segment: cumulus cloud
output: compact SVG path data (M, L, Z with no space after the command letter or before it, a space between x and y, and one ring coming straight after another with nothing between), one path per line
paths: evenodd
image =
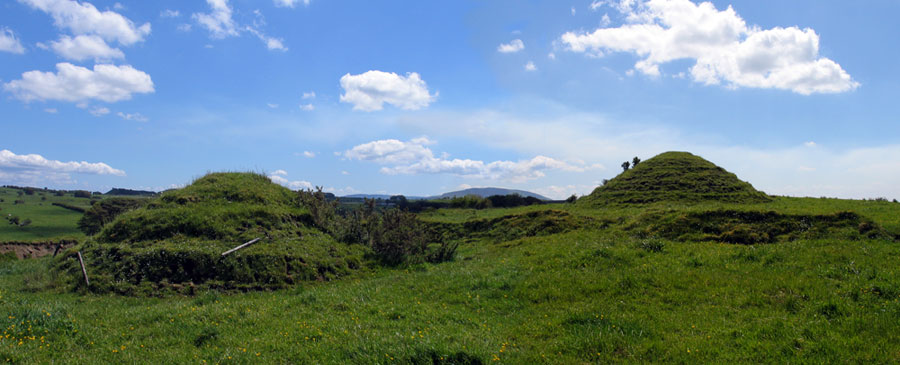
M308 158L313 158L317 155L313 152L309 151L305 151L301 154L305 157Z
M608 28L602 27L590 32L567 32L560 37L560 42L569 51L602 57L608 53L623 52L636 54L640 59L633 68L648 76L660 76L660 65L677 60L688 59L696 61L689 71L694 81L708 85L722 84L731 88L741 87L782 89L805 95L816 93L837 93L851 91L860 87L841 66L832 60L819 56L819 35L810 28L801 29L797 27L762 29L756 26L748 26L732 7L719 11L710 1L696 4L688 0L621 0L617 2L610 1L594 2L591 7L610 6L624 14L627 22L623 26Z
M69 161L71 162L63 162L55 160L49 160L38 154L34 154L18 155L8 150L0 150L0 172L7 174L14 177L18 175L27 176L33 176L45 173L65 174L72 173L78 173L100 175L104 175L125 176L125 172L121 170L113 168L106 164L101 162L95 163Z
M311 92L304 92L302 95L302 99L306 100L309 99L315 99L316 97L316 93L313 91L309 91Z
M0 51L13 53L16 54L24 54L25 50L21 43L11 29L4 27L0 27Z
M55 100L77 102L94 99L106 102L114 102L131 99L133 93L154 93L154 85L149 75L136 69L129 65L119 66L105 64L95 65L93 70L68 63L57 63L57 73L50 72L30 71L23 73L21 79L11 81L3 85L4 90L11 93L17 98L26 102L37 100Z
M315 106L313 104L307 103L309 104L302 104L299 106L301 110L307 111L311 111L315 110Z
M544 170L559 170L579 172L586 171L589 167L575 165L544 156L537 156L531 159L516 161L496 161L487 163L479 160L463 159L450 159L444 156L437 157L431 149L425 146L435 143L426 137L422 137L407 141L401 141L394 139L380 140L358 145L342 153L343 157L350 159L370 161L388 166L382 167L380 171L385 174L393 175L400 174L452 174L461 176L497 180L504 180L514 182L521 182L545 176Z
M527 71L535 71L537 70L537 66L535 65L533 61L530 61L525 64L524 69Z
M18 0L21 2L49 14L54 20L54 24L59 28L68 30L77 35L96 35L107 41L115 41L123 45L130 45L142 41L151 31L150 22L137 27L131 20L113 11L100 11L93 5L89 3L70 0Z
M287 7L292 8L297 4L302 2L305 6L309 6L310 0L274 0L275 6L278 7Z
M425 82L420 77L418 73L408 73L405 77L397 74L373 70L357 75L346 74L340 79L340 83L345 92L340 98L341 102L349 103L354 105L353 110L374 111L383 109L383 104L387 103L406 110L416 110L426 107L437 98L437 92L433 95L429 93Z
M508 43L504 44L500 44L497 48L498 52L505 53L515 53L521 51L525 48L524 43L521 39L515 39Z
M66 59L78 61L82 61L88 59L93 59L99 61L117 59L121 59L125 57L124 53L117 48L110 47L100 36L94 35L80 35L73 38L64 34L58 41L52 41L49 47L57 54Z
M311 189L315 186L309 182L300 180L292 181L286 178L287 172L283 170L277 170L268 176L271 181L286 187L292 190Z

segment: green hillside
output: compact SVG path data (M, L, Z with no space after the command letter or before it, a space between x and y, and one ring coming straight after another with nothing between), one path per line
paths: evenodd
M598 205L613 204L640 204L665 201L694 203L705 201L712 201L734 203L752 203L765 202L771 200L767 195L754 189L749 183L740 180L733 174L698 156L685 152L666 152L640 163L597 188L588 196L583 199L586 204Z
M84 234L77 228L77 222L83 214L76 209L86 209L90 208L91 198L74 197L72 193L67 192L60 196L53 192L40 189L33 189L31 194L26 194L24 189L7 188L0 188L0 218L0 242L17 241L46 241L64 238L83 238ZM12 224L11 219L18 216L18 224ZM27 219L28 224L24 224Z

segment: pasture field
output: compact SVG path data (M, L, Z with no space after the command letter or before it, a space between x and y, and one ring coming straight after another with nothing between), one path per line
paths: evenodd
M149 298L72 292L54 277L52 258L2 262L0 269L0 360L18 363L401 363L563 363L653 362L680 363L711 362L773 363L900 362L900 243L900 203L776 197L771 202L741 205L656 203L637 207L598 207L579 203L482 210L439 210L421 214L422 220L458 236L461 243L453 262L385 267L372 266L331 281L303 282L282 290L241 292L202 291L188 297L170 290ZM732 227L733 231L682 234L669 223L696 222L699 216L723 219L736 215L760 220ZM782 234L784 216L811 224L801 235ZM753 237L769 241L748 246L709 239L717 234L726 239Z
M84 213L54 205L52 203L60 203L75 207L86 209L90 207L90 198L76 198L70 192L63 196L57 196L51 192L38 190L32 195L23 194L19 196L20 189L6 188L0 188L0 214L3 218L0 222L0 242L17 241L46 241L61 238L84 238L85 236L77 227L77 222ZM10 225L8 217L17 216L22 221L29 219L31 223L24 226Z

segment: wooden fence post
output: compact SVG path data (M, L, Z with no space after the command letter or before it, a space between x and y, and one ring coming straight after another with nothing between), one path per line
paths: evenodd
M89 288L89 281L84 262L83 261L82 255L80 251L78 251L77 254L79 262L81 266L85 282Z

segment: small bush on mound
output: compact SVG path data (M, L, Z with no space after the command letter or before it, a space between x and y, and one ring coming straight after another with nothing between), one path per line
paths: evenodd
M797 215L783 214L772 211L715 210L688 213L676 212L651 213L643 216L630 229L635 230L642 236L654 236L683 241L711 241L744 244L772 243L807 238L843 237L847 239L878 238L890 239L890 235L875 223L853 212L841 212L824 215Z

